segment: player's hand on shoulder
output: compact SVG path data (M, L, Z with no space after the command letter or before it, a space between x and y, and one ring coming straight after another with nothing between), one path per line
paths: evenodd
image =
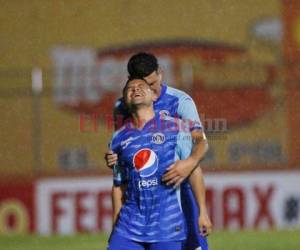
M112 168L117 162L118 158L117 154L116 154L111 150L110 150L106 152L105 155L104 159L105 159L107 167Z
M183 160L179 160L177 161L169 167L167 172L163 175L162 181L166 183L166 185L173 185L176 187L180 185L190 174L192 170L194 167L194 163L190 161L187 159Z

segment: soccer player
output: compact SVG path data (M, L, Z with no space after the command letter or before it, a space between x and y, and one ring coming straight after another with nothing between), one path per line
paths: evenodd
M174 188L169 185L165 185L161 180L168 167L177 160L189 157L192 147L192 138L190 132L189 125L176 118L155 114L153 107L154 95L146 80L142 79L129 79L123 91L124 103L128 108L130 117L121 128L114 133L111 144L111 148L118 156L118 161L114 168L114 187L119 190L119 195L113 196L114 218L114 227L109 242L108 250L181 250L183 241L186 237L186 228L184 215L181 208L180 187Z
M169 185L173 184L177 186L186 178L189 176L189 181L194 183L198 186L194 193L202 200L198 206L190 186L186 184L182 186L182 200L183 210L185 214L188 225L188 237L184 250L193 250L201 247L201 250L208 249L207 241L205 236L209 234L212 226L207 213L205 201L205 191L201 168L196 166L203 157L207 149L207 143L196 107L190 96L179 90L170 87L162 83L162 74L155 56L147 53L139 53L132 56L129 61L127 66L129 75L145 79L153 91L157 98L154 103L154 108L155 112L164 115L180 118L191 122L190 128L193 140L193 149L191 154L186 160L179 160L172 164L167 173L163 176L163 180ZM115 112L116 127L120 127L129 115L123 100L121 99L116 104ZM107 156L107 163L111 166L115 164L117 157L111 150ZM113 188L112 192L118 192ZM191 172L196 168L198 171ZM199 211L200 207L200 216L198 220Z

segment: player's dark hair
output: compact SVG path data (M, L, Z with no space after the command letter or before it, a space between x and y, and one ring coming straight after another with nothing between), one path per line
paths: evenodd
M157 58L152 54L144 52L139 52L131 57L128 62L127 66L128 74L129 72L129 77L134 77L143 78L158 70L159 65L158 64Z

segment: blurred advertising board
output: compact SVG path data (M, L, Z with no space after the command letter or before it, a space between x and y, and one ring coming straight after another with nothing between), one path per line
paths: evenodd
M80 130L84 132L79 138L88 132L101 134L98 138L101 142L108 139L103 136L107 131L112 131L112 116L111 112L115 101L120 95L128 74L126 70L127 61L132 54L141 51L147 51L153 53L157 56L163 72L164 81L169 85L182 89L191 95L195 101L211 145L205 164L207 165L227 167L237 166L263 165L265 167L276 164L284 165L287 161L286 107L282 103L283 93L282 84L277 80L277 72L275 66L270 64L258 64L252 61L250 56L245 48L221 43L196 41L192 40L168 40L100 50L85 48L55 47L51 52L54 69L53 82L53 100L57 107L67 113L80 114ZM71 147L66 144L65 148Z
M275 228L280 229L292 227L300 228L300 194L299 189L300 185L298 181L300 176L300 172L265 172L261 171L257 173L246 172L240 173L208 174L205 176L207 189L207 203L210 205L211 217L216 228L241 229L270 229Z
M111 217L112 213L111 208L111 198L110 194L112 183L112 179L108 177L96 178L86 177L88 178L73 178L67 179L63 178L39 180L36 183L35 195L37 208L37 226L36 230L41 234L50 234L54 233L59 234L70 234L78 232L96 232L100 230L110 231L111 226Z
M29 181L23 182L16 181L12 182L0 182L0 234L19 233L17 234L27 233L31 232L35 230L35 220L34 191L34 183L28 180Z
M112 181L110 176L100 177L46 178L38 180L33 183L34 188L29 192L17 195L12 192L5 196L0 195L0 225L1 233L16 232L35 232L43 235L84 233L96 233L100 231L111 231L111 203L110 194ZM207 190L207 202L210 215L215 229L228 229L232 230L249 229L300 229L300 171L279 171L277 172L264 172L252 173L248 172L238 173L207 173L205 177ZM9 221L14 213L18 216L19 220L26 221L26 230L20 231L18 226L12 226L9 232L7 229ZM12 211L12 215L5 211L13 198L16 209ZM12 184L8 187L12 190L17 190L17 185ZM28 205L27 197L33 197ZM2 189L7 187L1 186ZM0 190L2 194L4 190Z
M283 0L283 17L284 27L285 33L283 43L283 58L285 66L285 72L287 91L288 120L289 132L289 157L291 165L297 165L300 161L300 134L299 130L300 122L299 110L300 102L300 37L300 0Z
M300 61L300 50L299 52L300 44L300 1L298 0L282 0L283 4L283 17L285 34L284 35L284 53L285 61L291 62Z

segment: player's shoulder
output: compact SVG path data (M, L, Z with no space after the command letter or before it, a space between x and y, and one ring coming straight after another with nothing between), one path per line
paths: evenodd
M189 99L192 100L192 98L185 92L176 88L169 86L167 86L166 93L169 95L176 97L181 100Z
M166 115L161 115L160 118L161 124L163 124L163 128L169 131L175 132L179 135L186 134L190 134L190 124L188 120L185 120L178 117L174 117Z
M118 129L113 133L112 138L112 144L116 145L117 144L122 140L126 133L126 125L124 125Z
M173 122L178 124L178 123L182 122L182 119L178 117L175 117L167 115L161 114L159 117L159 118L161 122L168 121Z
M178 117L174 117L167 115L162 115L164 114L160 115L160 120L162 124L168 123L168 124L176 126L179 128L183 125L184 121L185 120L183 120Z

